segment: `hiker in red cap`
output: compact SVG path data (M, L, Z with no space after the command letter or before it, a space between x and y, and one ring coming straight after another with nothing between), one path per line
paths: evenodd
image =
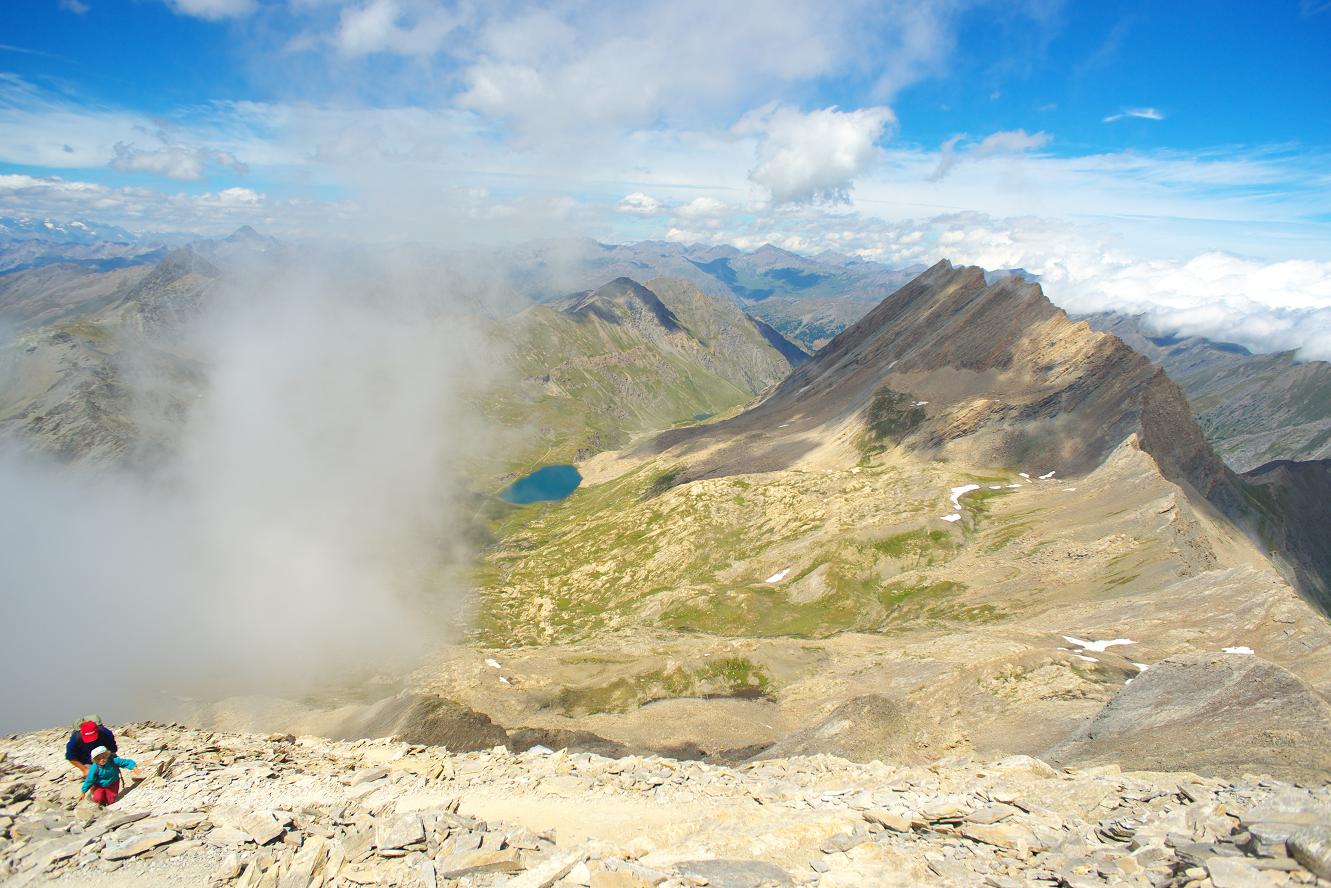
M117 752L118 748L113 732L102 724L100 718L96 714L83 717L72 733L66 746L66 759L86 777L92 760L92 751L100 746L113 753Z

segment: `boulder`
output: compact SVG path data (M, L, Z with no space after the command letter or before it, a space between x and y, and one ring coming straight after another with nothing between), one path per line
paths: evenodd
M1163 660L1122 689L1085 725L1050 749L1047 757L1061 764L1083 766L1117 763L1127 770L1184 771L1233 779L1248 773L1267 773L1290 780L1325 780L1331 773L1331 707L1311 688L1286 669L1252 655L1216 653L1180 655Z
M1305 868L1322 879L1331 879L1331 825L1321 823L1297 828L1286 842L1289 854Z

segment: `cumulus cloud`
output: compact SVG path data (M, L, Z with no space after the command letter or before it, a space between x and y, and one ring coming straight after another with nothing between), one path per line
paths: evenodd
M745 115L734 128L737 135L758 135L757 164L750 172L750 179L767 190L774 204L828 203L848 202L854 179L868 168L880 155L878 144L896 118L888 107L870 107L845 112L833 107L802 113L791 107L770 105Z
M929 181L936 182L946 177L963 158L973 160L1000 155L1013 155L1038 149L1047 144L1051 138L1048 133L1040 132L1029 134L1023 129L994 132L972 146L958 148L968 138L964 134L951 137L942 144L938 164L929 177Z
M620 212L637 215L650 216L659 213L662 208L660 202L654 198L642 192L633 192L623 197L620 201L617 208Z
M256 0L165 0L168 6L177 14L215 21L230 18L240 18L248 15L257 9Z
M114 147L114 156L109 164L113 169L129 172L142 172L183 181L198 181L205 178L210 167L221 166L242 174L248 171L246 166L229 153L216 150L179 144L166 143L163 136L163 145L159 148L142 149L133 144L117 142Z
M1166 119L1166 115L1161 111L1153 107L1145 107L1141 108L1127 108L1103 118L1103 122L1110 123L1127 118L1132 118L1159 121Z

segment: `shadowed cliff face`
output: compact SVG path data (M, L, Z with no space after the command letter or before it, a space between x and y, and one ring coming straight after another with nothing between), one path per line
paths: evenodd
M1260 515L1258 528L1264 539L1289 562L1288 567L1296 576L1302 589L1324 612L1331 613L1331 459L1304 462L1280 461L1269 463L1242 476Z

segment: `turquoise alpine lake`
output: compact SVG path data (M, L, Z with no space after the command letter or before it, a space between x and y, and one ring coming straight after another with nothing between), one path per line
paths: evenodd
M565 499L579 486L582 479L576 467L569 465L553 465L540 468L529 475L516 481L500 493L500 497L507 502L517 505L524 505L540 501L555 501Z

